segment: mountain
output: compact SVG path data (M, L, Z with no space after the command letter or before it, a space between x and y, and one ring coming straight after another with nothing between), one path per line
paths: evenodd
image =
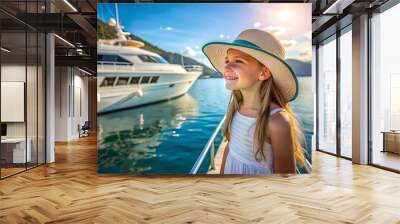
M117 38L117 35L115 29L107 24L100 20L97 20L97 39L112 39Z
M142 41L145 45L142 49L158 54L168 61L169 63L174 64L182 64L182 55L177 53L171 52L166 51L152 44L133 34L130 34L129 38L135 40ZM97 22L97 39L112 39L117 37L115 29L111 26L104 22L98 19ZM199 65L203 66L203 74L199 77L205 77L214 76L216 71L201 63L189 57L183 56L183 60L185 65Z
M298 77L305 76L311 76L311 62L305 62L295 59L288 59L286 60L285 60L293 70Z

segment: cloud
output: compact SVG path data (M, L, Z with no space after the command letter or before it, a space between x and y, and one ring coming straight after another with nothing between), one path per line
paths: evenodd
M295 40L282 40L281 42L285 49L286 47L286 49L294 47L297 43Z
M311 52L310 50L303 50L305 51L301 51L299 54L298 58L303 61L310 61L312 57Z
M285 41L285 43L288 47L287 49L285 46L286 56L289 58L295 58L299 60L306 61L311 61L312 59L312 54L311 41L309 40L300 40L296 39L294 42L291 40L289 40Z
M260 27L261 23L257 21L258 22L255 22L253 26L255 27L253 28L257 28Z
M195 57L197 55L195 51L190 47L186 47L184 51L183 50L183 54L184 56Z
M165 31L171 31L174 29L172 27L168 26L166 27L160 27L160 30Z
M231 39L231 36L229 34L225 34L221 33L220 35L219 33L219 38L222 39Z
M264 27L263 30L264 30L271 33L276 36L280 36L281 34L285 32L285 28L278 26L266 26L268 27Z

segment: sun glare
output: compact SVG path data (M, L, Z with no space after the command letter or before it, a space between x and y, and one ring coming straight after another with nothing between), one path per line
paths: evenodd
M285 9L279 12L278 13L278 18L281 20L279 21L285 22L289 22L293 21L295 13L293 10L289 9Z

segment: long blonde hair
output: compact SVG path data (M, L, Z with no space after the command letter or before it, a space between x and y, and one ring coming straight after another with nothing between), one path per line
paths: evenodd
M297 165L304 167L305 163L304 149L302 145L304 141L304 137L301 125L299 124L289 103L287 103L283 95L274 82L272 76L266 80L262 81L259 91L261 103L261 109L257 117L255 130L254 134L253 147L256 146L255 159L259 162L266 159L263 149L267 133L266 133L269 120L270 104L274 102L284 109L288 114L295 159ZM243 97L240 90L233 90L231 96L231 100L228 106L226 117L223 128L223 135L229 142L231 134L231 126L234 115L239 108L243 100Z

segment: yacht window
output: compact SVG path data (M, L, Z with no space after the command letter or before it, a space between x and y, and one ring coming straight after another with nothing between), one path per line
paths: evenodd
M157 83L157 82L159 78L159 76L153 76L151 79L150 83Z
M155 56L150 56L159 63L164 64L168 64L168 60L167 62L164 58Z
M119 64L120 63L133 64L131 62L119 56L118 55L116 60Z
M132 63L118 55L103 55L99 54L98 57L98 63L109 64L119 64L132 65Z
M116 85L127 85L129 80L129 77L119 77Z
M168 64L168 60L167 62L164 58L156 56L148 55L138 55L138 56L143 62L154 63Z
M131 86L133 84L139 84L140 77L132 77L130 82Z
M150 77L151 76L145 76L143 77L142 78L140 84L144 84L149 83Z
M101 85L102 86L113 86L114 83L116 79L116 77L108 77L104 78L104 79Z
M154 58L149 55L138 55L138 56L143 62L156 63L158 62L154 59Z

